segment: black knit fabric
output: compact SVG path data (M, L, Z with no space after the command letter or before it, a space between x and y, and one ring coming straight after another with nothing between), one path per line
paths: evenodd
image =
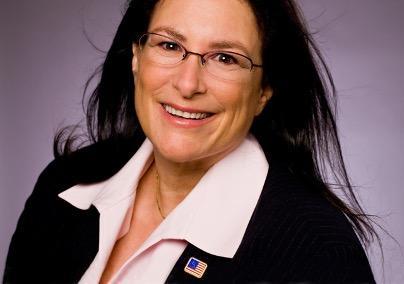
M167 283L191 283L195 282L218 283L375 283L366 255L347 218L321 196L311 190L310 186L295 176L280 161L271 161L268 175L261 195L240 246L233 258L225 258L211 255L190 244L181 256L167 279ZM85 210L80 210L58 198L57 194L78 183L89 183L102 181L116 173L133 154L140 144L141 140L129 143L113 141L96 144L81 150L69 158L60 158L51 163L41 175L24 209L11 242L4 275L4 283L76 283L91 263L97 252L98 238L98 213L95 207ZM208 267L203 277L199 279L183 271L189 257L195 257L207 263Z

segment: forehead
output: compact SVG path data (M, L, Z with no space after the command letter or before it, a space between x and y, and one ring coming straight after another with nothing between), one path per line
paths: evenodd
M243 0L161 0L157 4L153 12L149 25L149 31L153 31L167 27L176 31L183 36L184 41L191 41L200 44L207 44L211 41L222 40L238 42L242 44L252 52L259 50L261 43L256 19L254 14L247 1Z

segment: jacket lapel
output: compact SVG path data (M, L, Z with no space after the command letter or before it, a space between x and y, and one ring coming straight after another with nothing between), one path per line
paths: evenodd
M51 260L42 268L53 280L64 279L66 283L77 283L91 264L98 252L99 246L99 212L93 204L86 210L79 209L56 195L77 184L88 184L100 182L110 177L120 170L140 146L144 139L140 134L136 139L118 140L113 139L101 142L79 150L66 157L61 158L59 171L56 176L52 176L50 181L51 187L55 189L55 194L44 198L51 198L40 211L44 212L43 220L46 225L42 226L46 231L41 235L48 235L44 249L44 258Z
M59 259L58 263L50 263L52 270L55 275L55 279L65 279L69 282L78 282L89 266L92 262L98 251L99 237L99 213L96 208L92 205L89 209L85 210L78 209L60 198L56 203L58 214L59 222L55 223L56 225L54 238L49 241L54 243L49 246L50 259Z

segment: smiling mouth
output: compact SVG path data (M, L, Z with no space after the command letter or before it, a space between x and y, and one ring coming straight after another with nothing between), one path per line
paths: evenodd
M204 119L213 115L212 113L204 112L189 112L178 110L166 104L162 104L162 105L166 112L174 116L187 119L200 120Z

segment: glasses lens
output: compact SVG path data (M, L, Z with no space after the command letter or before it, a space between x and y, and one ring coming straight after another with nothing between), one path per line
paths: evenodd
M156 63L163 65L172 65L176 64L182 60L185 52L183 48L179 43L172 39L161 35L155 34L146 34L144 40L142 36L140 41L140 45L142 49L142 52L144 52L150 60Z
M246 57L242 55L237 53L220 51L215 51L205 55L206 64L206 68L208 72L215 76L228 80L236 80L250 71L252 67L251 61Z

